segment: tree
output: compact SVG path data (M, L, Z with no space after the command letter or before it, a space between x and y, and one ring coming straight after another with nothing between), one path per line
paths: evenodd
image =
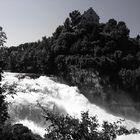
M112 32L116 27L117 23L117 21L113 19L110 19L107 23L104 28L104 31L108 33Z
M67 31L65 32L70 31L72 30L71 27L71 23L69 18L67 18L64 23L64 29Z
M79 25L78 24L81 20L81 15L79 11L75 10L76 11L71 12L69 15L71 19L72 25L73 26Z
M3 32L3 28L1 26L0 28L0 47L3 46L5 45L3 44L7 41L5 41L7 38L5 32Z
M8 117L7 106L6 102L4 100L5 97L2 93L2 88L0 83L0 126L4 124L4 123ZM5 42L6 36L6 34L2 31L2 27L0 27L0 46L3 46ZM3 63L4 62L0 61L0 82L2 79L2 69L3 65L2 67Z
M118 26L118 31L122 39L124 38L128 38L129 37L129 33L130 31L127 27L125 23L126 22L121 21L119 22L118 23L117 28Z
M47 110L46 110L43 108L45 120L50 122L49 125L46 130L47 132L47 134L45 136L46 140L48 139L59 140L115 140L118 135L129 134L135 134L140 133L140 130L139 130L135 128L131 129L130 131L128 130L121 124L122 122L120 119L119 121L112 123L106 122L103 122L102 126L99 124L97 119L96 116L90 116L88 112L85 112L81 113L81 120L74 118L68 115L63 115L57 114L51 111Z

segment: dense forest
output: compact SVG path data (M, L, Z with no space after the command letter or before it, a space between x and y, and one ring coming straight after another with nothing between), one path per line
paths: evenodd
M140 100L140 38L139 34L136 38L129 38L129 30L123 21L118 22L114 19L110 19L107 23L99 23L99 17L92 8L91 8L82 14L76 10L70 13L68 18L65 20L64 24L58 27L51 37L44 37L40 40L36 42L22 44L16 47L12 47L8 48L4 47L0 47L0 81L1 77L2 69L14 72L37 73L42 74L59 76L72 85L76 85L80 88L84 85L93 85L95 76L100 77L101 86L110 86L115 89L119 88L125 91L135 99ZM140 133L136 128L129 131L124 127L119 127L116 123L112 124L107 122L103 123L101 131L98 131L99 124L96 117L89 117L88 112L81 114L82 118L81 121L72 117L55 114L53 112L47 111L45 117L47 121L51 121L51 124L48 130L48 134L43 138L34 134L26 127L21 124L17 124L13 125L8 122L8 118L7 105L4 100L5 97L2 93L3 89L0 89L0 139L5 140L26 140L41 140L45 139L64 140L80 140L78 139L89 140L97 139L104 140L114 140L117 135L136 133ZM2 46L5 41L6 37L1 27L0 32L0 46Z
M92 84L92 78L94 74L98 75L102 79L101 81L102 85L114 87L112 88L117 89L119 88L125 91L137 100L140 99L140 38L139 34L136 38L129 38L129 30L125 22L121 21L117 22L115 19L111 19L106 23L99 23L99 17L92 8L91 8L82 14L76 10L70 13L68 18L65 20L64 24L58 27L51 37L42 37L42 40L35 42L22 44L16 47L9 47L11 48L2 47L0 53L0 60L4 62L4 70L9 70L13 72L22 72L37 73L49 75L55 75L60 76L73 85L82 86L82 84L88 85Z

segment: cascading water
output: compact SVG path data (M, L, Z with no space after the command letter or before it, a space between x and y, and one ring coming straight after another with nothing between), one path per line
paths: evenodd
M21 123L26 126L30 128L34 133L39 133L42 137L45 133L45 127L47 126L46 122L42 116L42 111L38 104L39 104L45 108L61 113L67 113L72 116L74 116L80 118L80 115L82 111L89 111L89 114L93 115L94 117L96 114L99 121L99 123L101 123L105 120L106 121L113 122L123 118L121 118L113 115L106 112L106 111L94 104L91 104L83 95L79 93L79 90L75 87L71 87L67 85L58 83L45 76L39 76L41 77L34 79L29 78L31 77L25 76L26 77L22 78L21 77L26 74L8 73L4 73L4 78L2 84L13 85L17 84L15 88L16 92L13 96L9 95L8 94L6 99L9 104L9 112L11 119L13 123ZM140 129L140 124L130 120L126 120L125 119L124 124L128 129L134 127ZM119 139L117 140L123 140L127 138L127 140L128 140L128 137L122 136L117 138ZM140 135L138 135L134 137L139 137L140 140Z

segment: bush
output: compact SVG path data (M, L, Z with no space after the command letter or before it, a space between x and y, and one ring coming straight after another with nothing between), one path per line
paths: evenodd
M74 118L68 115L63 115L57 114L51 111L45 110L45 115L43 116L47 119L45 120L50 122L50 123L49 127L45 130L47 130L47 134L45 136L46 139L61 140L115 140L117 136L118 135L129 134L134 132L135 133L140 133L140 130L136 129L135 128L129 131L123 126L121 125L121 121L118 121L113 123L103 122L102 126L100 126L96 117L89 116L89 114L90 113L86 112L81 113L81 120Z

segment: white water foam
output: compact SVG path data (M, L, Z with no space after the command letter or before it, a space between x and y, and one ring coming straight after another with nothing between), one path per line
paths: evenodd
M44 76L40 76L40 77L36 79L32 79L28 77L26 77L22 79L18 78L21 74L13 73L4 73L4 78L2 84L8 83L6 84L11 85L15 83L17 84L16 90L18 94L12 96L15 98L13 98L7 94L7 96L6 100L10 103L9 108L9 112L12 119L15 123L19 122L27 126L35 133L37 133L41 135L41 136L46 132L42 130L46 126L44 118L42 116L42 110L39 108L38 103L42 105L44 108L48 108L58 112L61 113L67 113L72 116L74 116L80 118L81 112L84 111L89 111L89 115L90 114L94 116L97 115L98 117L99 123L101 123L105 121L113 122L123 118L121 118L113 115L106 112L106 111L94 104L91 104L83 95L79 93L79 90L75 87L71 87L67 85L58 83L51 80L51 78ZM123 125L126 125L128 129L134 127L140 129L140 123L137 123L130 120L126 120Z
M32 121L28 120L24 119L26 120L22 120L18 122L15 122L21 124L22 124L27 127L33 132L36 134L38 134L42 137L43 137L46 131L45 130L45 126L44 128L42 127L41 127Z
M117 140L140 140L140 134L133 134L129 135L124 135L117 137Z

